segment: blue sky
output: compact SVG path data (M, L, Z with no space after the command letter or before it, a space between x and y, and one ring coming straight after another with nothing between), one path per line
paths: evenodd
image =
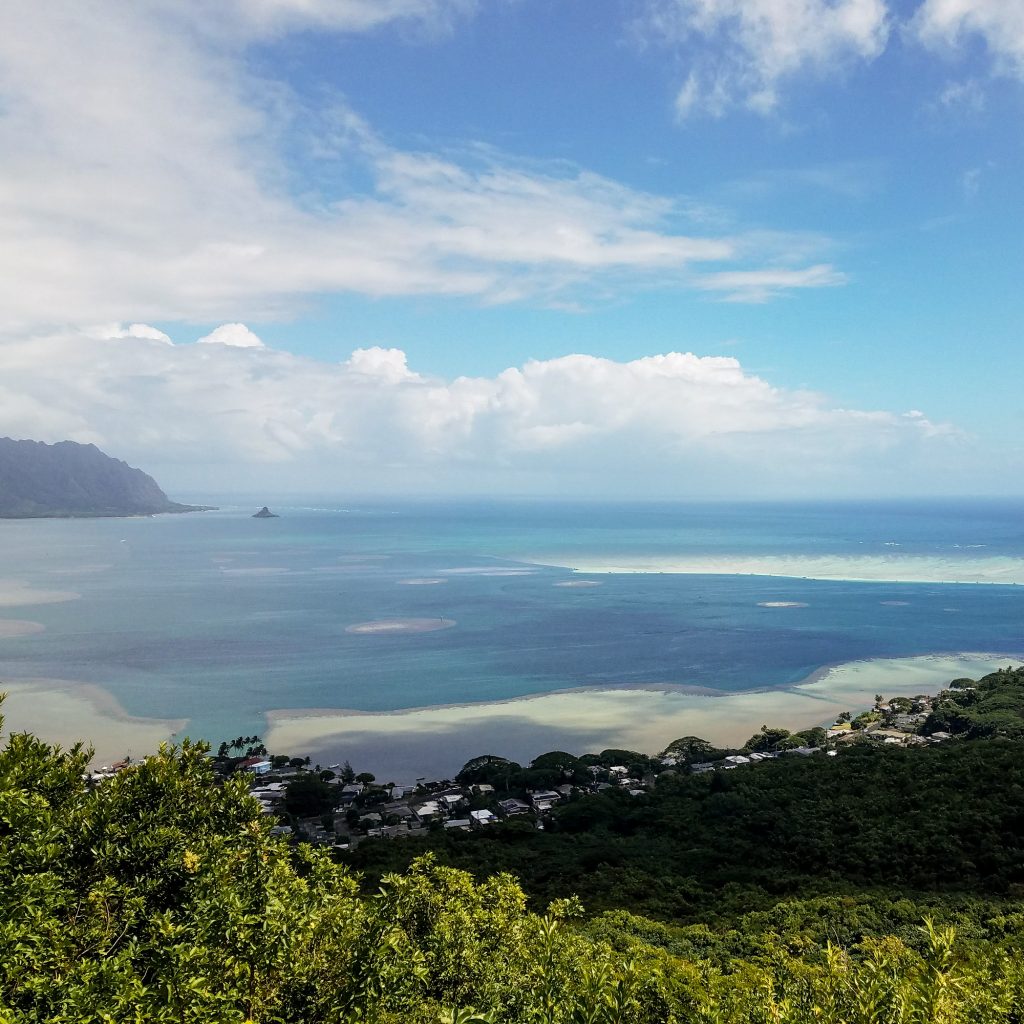
M381 491L556 493L567 474L576 493L678 496L951 493L1021 494L1022 415L1018 392L1024 313L1024 6L991 0L353 0L225 0L224 5L148 0L116 12L66 0L45 7L13 3L0 17L0 146L13 157L1 171L0 433L91 441L162 472L179 489L266 482L297 491L321 478Z

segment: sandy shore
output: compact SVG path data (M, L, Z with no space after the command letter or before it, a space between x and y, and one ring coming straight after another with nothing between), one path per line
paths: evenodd
M955 677L978 677L999 667L1024 660L1020 655L966 653L854 662L823 668L792 687L712 695L685 687L661 686L569 690L500 702L422 708L398 712L371 714L341 710L276 710L268 713L267 743L271 750L307 753L324 763L346 757L362 769L389 775L446 775L456 771L468 758L487 751L523 761L552 748L579 752L617 746L655 753L680 736L697 735L724 746L740 745L765 723L796 730L830 722L842 711L868 707L877 692L888 696L935 692Z
M571 566L574 572L590 574L637 574L650 573L712 575L753 575L856 582L1009 584L1024 584L1024 559L1007 557L940 558L895 554L874 556L778 556L702 558L682 556L671 558L625 556L608 562L573 558L553 561L547 558L523 559L541 565Z
M0 682L0 691L8 694L0 709L5 719L4 732L31 732L48 742L67 748L82 739L95 749L94 765L107 764L129 755L139 757L155 751L160 743L182 735L187 723L186 719L168 720L130 716L109 692L95 685L65 680L41 679L27 679Z

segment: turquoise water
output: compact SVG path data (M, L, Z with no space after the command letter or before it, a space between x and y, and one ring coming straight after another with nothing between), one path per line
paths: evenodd
M306 508L279 506L280 520L253 521L250 509L152 519L0 522L0 577L42 588L77 592L76 600L0 608L0 617L42 622L44 632L0 641L0 679L57 678L101 684L133 715L191 719L189 733L214 739L264 729L263 712L275 708L342 708L373 711L508 698L570 687L646 683L690 684L725 691L792 684L822 665L857 659L967 650L1024 651L1024 587L957 584L863 583L752 576L592 575L599 587L557 587L573 578L569 569L525 563L531 557L570 565L633 556L806 556L866 559L902 555L950 560L1024 558L1024 506L1007 504L795 505L577 505L566 503L382 503L343 507L313 501ZM454 619L452 628L422 633L351 633L346 627L375 620ZM407 579L442 579L442 583L409 585ZM764 608L766 601L806 607Z

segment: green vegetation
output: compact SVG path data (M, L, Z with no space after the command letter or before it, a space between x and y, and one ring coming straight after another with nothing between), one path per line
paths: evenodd
M1024 738L1024 668L1000 670L975 682L962 679L952 681L949 689L939 694L922 730L927 734L942 732L970 738L999 736L1020 739Z
M501 870L518 875L537 905L573 891L592 909L625 908L670 921L731 920L736 914L796 895L862 892L952 893L1001 899L1016 897L1024 884L1024 758L1019 744L998 739L913 748L850 744L833 757L790 755L753 767L695 775L664 772L648 795L633 798L618 788L581 797L554 810L542 831L510 823L472 834L444 834L393 842L365 842L348 859L373 880L385 871L401 870L416 855L431 848L442 861L482 876Z
M347 1024L776 1024L1016 1024L1024 998L1024 768L1012 721L1019 672L990 685L951 687L932 712L955 705L990 736L916 748L890 748L857 740L832 757L792 755L735 771L662 773L648 795L632 798L618 788L562 805L542 832L523 819L470 835L430 834L425 840L364 843L352 858L369 870L364 879L315 848L278 839L242 779L219 780L205 746L184 743L91 786L82 781L89 755L79 748L61 752L28 735L11 735L0 753L0 1024L115 1022ZM657 763L635 752L613 750L581 757L555 751L525 768L495 757L478 758L466 771L480 782L585 777L617 764L643 773ZM698 761L710 752L698 737L673 744L677 759ZM785 745L791 736L765 728L747 746ZM306 788L327 784L311 771Z

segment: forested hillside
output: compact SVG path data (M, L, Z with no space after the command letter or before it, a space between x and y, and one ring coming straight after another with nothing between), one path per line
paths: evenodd
M1024 999L1024 907L1019 903L1022 781L1015 742L970 740L917 751L850 750L837 757L781 761L746 771L667 779L641 804L601 795L565 807L552 834L505 825L483 841L443 847L440 856L471 862L477 877L427 856L369 885L321 851L270 836L271 822L240 781L218 782L204 746L172 748L91 787L85 782L86 752L61 752L24 733L11 736L0 754L0 1022L307 1022L583 1024L974 1022L1015 1022ZM507 873L488 877L489 866L517 866L534 894L532 912L520 884ZM666 920L655 921L634 912L648 905Z
M1016 896L1024 880L1024 753L1019 743L988 739L921 749L890 749L853 745L835 757L784 759L740 771L669 777L648 795L636 797L617 791L588 796L557 809L543 832L514 822L486 832L462 835L432 833L422 839L362 844L349 860L364 871L398 870L426 848L436 851L444 861L482 875L505 869L518 875L540 902L571 889L594 908L625 907L665 919L692 920L731 914L793 894L863 891L974 894L990 897Z

